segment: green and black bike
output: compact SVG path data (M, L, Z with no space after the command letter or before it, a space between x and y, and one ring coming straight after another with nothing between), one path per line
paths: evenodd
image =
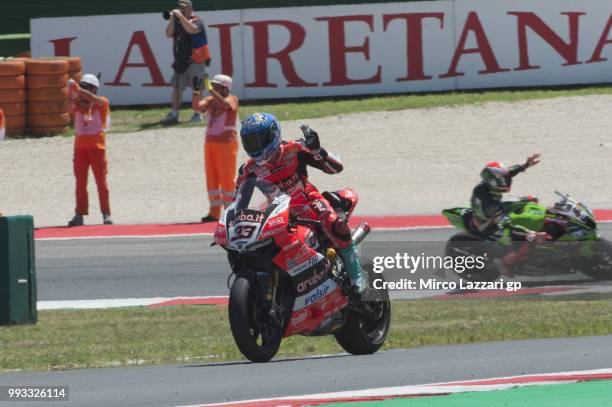
M518 276L523 275L570 274L580 272L596 280L612 279L612 243L601 236L592 212L586 205L556 191L560 198L553 206L548 208L530 199L503 202L503 211L510 219L513 225L517 225L536 232L545 232L551 237L551 241L535 245L529 252L525 261L515 267L514 274ZM447 217L451 224L461 231L450 238L446 246L446 256L455 256L474 257L481 256L486 259L484 268L457 272L460 277L470 281L493 281L500 277L501 272L498 259L510 250L508 245L503 245L501 230L494 233L482 233L473 226L473 214L470 208L443 209L442 214Z

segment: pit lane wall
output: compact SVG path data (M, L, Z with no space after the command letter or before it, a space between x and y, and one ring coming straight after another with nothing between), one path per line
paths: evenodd
M221 72L234 77L234 91L242 100L417 92L502 87L517 87L604 83L612 81L612 4L609 0L454 0L352 5L231 10L196 13L205 20L213 61L208 71L212 74ZM31 47L34 56L77 55L84 59L84 71L99 74L103 85L102 93L109 96L114 105L170 103L171 41L165 37L165 23L159 14L126 15L33 19Z

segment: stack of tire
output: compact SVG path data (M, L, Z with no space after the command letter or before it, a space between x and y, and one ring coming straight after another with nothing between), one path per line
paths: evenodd
M25 133L26 129L26 108L25 69L25 64L23 60L6 60L0 62L0 107L3 111L6 119L6 135L20 135Z
M79 57L65 57L64 59L69 62L68 63L69 67L69 71L68 72L69 78L75 80L77 83L81 81L80 80L82 76L82 71L81 58Z
M68 92L67 83L70 76L79 77L81 68L80 58L50 58L48 59L29 59L25 60L26 72L27 104L27 126L30 134L41 135L48 135L61 134L66 132L71 121L68 111Z

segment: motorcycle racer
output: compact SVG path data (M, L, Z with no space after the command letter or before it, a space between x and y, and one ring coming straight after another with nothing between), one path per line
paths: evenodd
M255 177L269 181L291 196L291 212L295 214L312 213L321 221L323 230L345 262L350 280L353 293L360 294L365 288L366 282L362 272L356 248L352 240L350 229L346 221L340 218L334 210L328 200L324 198L313 184L308 181L307 166L318 169L328 174L337 174L343 170L343 164L338 157L322 148L317 132L306 126L302 127L305 141L282 141L280 124L274 115L267 113L254 113L243 120L240 133L243 147L250 158L239 170L237 186L249 177Z
M548 238L547 233L533 231L517 225L513 225L503 208L502 194L510 191L513 177L539 163L540 154L533 154L527 158L526 163L514 165L509 168L498 162L491 162L485 165L480 174L482 181L474 188L471 199L471 204L473 215L471 225L479 234L490 235L501 229L502 235L499 240L502 245L509 246L511 241L542 242ZM525 259L529 251L529 245L524 244L514 251L510 251L502 257L500 267L506 276L513 277L512 268ZM527 197L522 199L538 201L532 197Z

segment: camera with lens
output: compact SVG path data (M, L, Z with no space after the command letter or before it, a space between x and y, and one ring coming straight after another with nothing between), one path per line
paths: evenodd
M169 20L171 15L173 14L172 11L163 11L162 16L164 20Z

